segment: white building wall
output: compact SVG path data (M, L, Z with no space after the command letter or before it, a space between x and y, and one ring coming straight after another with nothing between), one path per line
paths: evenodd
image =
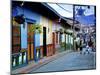
M65 34L62 34L62 42L65 42Z
M68 34L66 34L66 43L68 43Z
M41 16L40 23L42 26L42 33L40 35L40 45L43 45L43 27L46 27L46 40L47 42L45 43L50 44L52 44L52 24L53 24L51 20L43 16Z

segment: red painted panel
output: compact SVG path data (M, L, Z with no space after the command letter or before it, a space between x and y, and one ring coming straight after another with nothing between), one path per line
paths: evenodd
M53 39L52 38L53 44L53 54L55 54L55 33L53 31L52 35Z
M20 26L12 26L12 53L18 53L19 52L21 48L21 44L20 39L21 38L20 35Z
M56 43L58 43L58 33L56 33Z

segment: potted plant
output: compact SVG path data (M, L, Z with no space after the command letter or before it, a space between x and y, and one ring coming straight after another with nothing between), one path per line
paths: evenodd
M12 22L13 26L19 26L19 23L15 21L15 17L12 18L13 21Z
M61 28L60 31L61 35L62 34L64 33L64 29Z
M24 49L20 50L20 52L27 52L25 51L27 50Z
M17 23L22 24L24 24L25 20L24 15L22 14L20 15L18 15L14 17L14 19Z
M28 31L33 32L37 34L42 32L42 28L40 24L36 24L32 25L31 29Z

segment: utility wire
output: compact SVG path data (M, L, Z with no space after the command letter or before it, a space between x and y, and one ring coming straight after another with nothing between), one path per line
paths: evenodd
M57 3L55 4L64 10L70 13L72 13L72 12L64 8L60 5Z

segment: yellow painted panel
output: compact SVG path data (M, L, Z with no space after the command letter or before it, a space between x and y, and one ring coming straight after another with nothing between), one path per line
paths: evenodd
M53 25L52 19L51 21L49 18L48 23L49 32L48 37L49 35L48 39L48 43L51 44L52 44L52 23Z
M52 27L53 23L52 20L49 20L49 27L51 33L52 31Z
M46 37L47 44L52 44L52 29L53 21L43 16L41 16L40 23L42 26L43 27L41 28L46 27L46 35L47 39ZM40 34L40 45L43 45L43 34L44 33ZM49 32L48 30L49 28ZM44 29L42 29L42 30L43 30Z
M30 45L28 43L28 60L30 60L30 47L29 49Z
M34 56L33 53L34 51L33 44L31 44L31 58L32 60Z

